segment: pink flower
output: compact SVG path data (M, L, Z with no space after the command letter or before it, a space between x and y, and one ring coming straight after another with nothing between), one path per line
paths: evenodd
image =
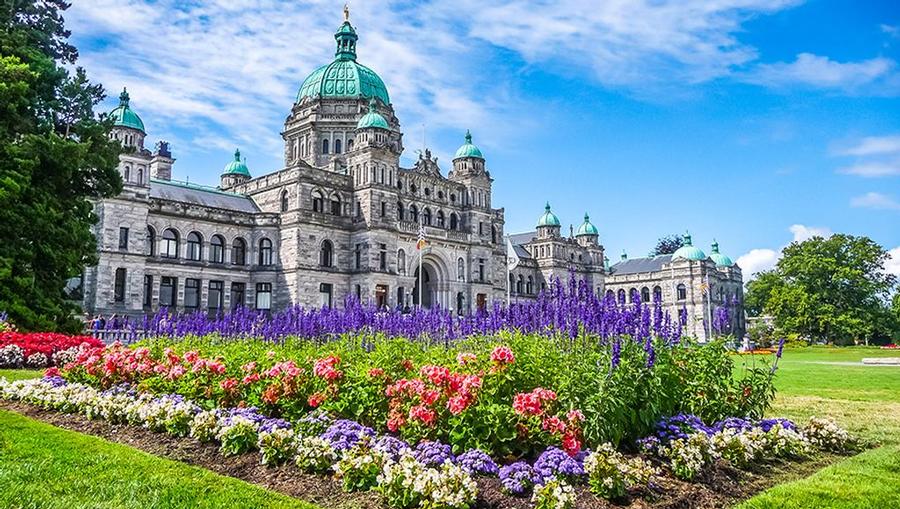
M457 395L449 398L447 404L448 409L453 415L457 415L463 412L471 403L472 399L463 395Z
M342 377L343 373L335 368L340 364L341 360L339 357L332 355L315 361L313 371L314 375L323 378L328 381L334 381Z
M437 416L435 411L423 405L417 405L410 408L409 414L410 420L418 420L427 426L433 425Z
M46 369L44 373L44 377L57 377L61 376L61 374L58 368L56 367L51 367Z
M579 452L581 448L581 443L575 434L566 434L563 438L562 445L564 450L571 456L573 456Z
M168 377L169 379L174 380L179 378L185 374L186 370L185 366L179 365L175 365L169 370Z
M551 390L542 388L538 387L540 388L535 388L532 392L537 395L537 397L543 401L552 401L556 400L557 396L555 392Z
M431 390L426 390L422 392L421 396L422 402L426 405L431 405L438 400L440 396L440 392L436 390L430 389Z
M491 361L499 365L511 364L515 361L515 357L512 351L509 347L505 346L499 346L495 347L490 356Z
M571 409L567 414L567 420L571 423L576 423L580 422L584 420L584 415L580 410L576 409Z
M474 353L468 352L462 352L457 355L457 362L460 366L464 366L470 363L477 361L477 357Z
M543 411L540 398L532 392L530 393L519 393L514 396L513 405L514 411L520 415L525 416L531 416L540 415Z
M326 400L326 396L323 394L318 392L309 396L308 401L309 407L316 408L322 404Z
M255 370L257 363L255 362L250 362L241 366L241 370L245 372L245 373L249 373Z
M190 364L194 364L199 358L199 353L195 351L189 351L184 353L183 357L184 361Z
M256 382L256 381L260 380L260 375L257 373L253 373L248 375L247 375L242 379L242 383L245 385L251 384Z
M554 417L545 418L542 423L543 430L549 433L554 434L560 434L566 431L566 425L558 416L552 416Z
M450 375L449 369L445 367L433 365L425 365L420 370L421 375L429 380L433 385L442 385Z
M225 391L230 393L235 390L238 386L238 381L233 378L228 378L220 382L220 387Z

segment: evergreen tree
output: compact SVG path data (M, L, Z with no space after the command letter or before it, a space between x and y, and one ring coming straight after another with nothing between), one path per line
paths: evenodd
M650 254L651 257L655 256L672 254L683 246L684 241L681 235L674 234L674 235L665 236L659 238L655 248Z
M83 69L77 67L73 73L66 69L77 61L77 50L69 44L62 14L70 5L61 0L0 0L0 153L0 309L8 312L11 320L24 330L71 329L78 327L73 315L78 306L67 299L64 290L67 280L80 275L84 267L96 262L96 244L89 227L96 221L91 200L111 196L121 191L122 181L116 170L121 145L109 139L110 121L95 118L93 108L105 97L101 86L90 83Z

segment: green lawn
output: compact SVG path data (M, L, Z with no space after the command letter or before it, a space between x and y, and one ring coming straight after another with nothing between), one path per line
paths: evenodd
M840 424L864 440L881 443L881 447L841 461L807 478L777 486L739 505L739 509L800 508L875 508L900 507L900 367L846 365L841 363L855 363L866 357L900 356L900 352L866 348L816 348L786 350L776 377L778 395L770 414L774 416L786 416L803 422L811 415L832 417Z
M315 509L313 505L296 500L235 479L218 475L204 469L156 457L131 448L86 435L61 429L11 412L0 411L0 487L0 507L8 508L73 509L134 509L203 507L208 508L278 508Z
M10 381L23 379L34 378L41 376L43 372L42 370L32 370L10 369L0 369L0 377L4 377Z

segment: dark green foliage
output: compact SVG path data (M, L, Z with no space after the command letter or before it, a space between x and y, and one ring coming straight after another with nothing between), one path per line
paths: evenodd
M649 256L654 256L672 254L683 246L683 236L675 234L659 238L656 246Z
M79 276L84 266L95 262L95 242L89 227L96 220L90 199L111 196L121 191L121 180L115 168L120 145L109 139L110 122L95 119L92 110L103 98L102 86L90 84L83 69L77 68L72 75L67 69L77 59L77 51L68 43L61 13L69 5L59 0L32 1L4 0L0 2L0 120L0 309L8 312L12 321L24 330L72 329L77 325L71 317L77 306L67 300L64 290L67 279Z
M810 340L831 341L840 344L884 338L896 329L897 324L888 307L889 297L896 284L896 278L883 270L889 255L884 249L869 238L838 234L828 238L814 237L803 242L795 242L784 249L783 256L773 271L764 273L748 285L747 303L748 311L773 315L779 331L785 334L797 334Z

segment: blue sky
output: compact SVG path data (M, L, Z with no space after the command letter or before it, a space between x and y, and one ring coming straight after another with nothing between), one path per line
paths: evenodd
M586 210L598 228L608 254L616 260L624 248L632 257L647 253L660 235L690 230L696 244L707 250L713 239L749 273L770 267L788 242L834 231L869 236L893 252L889 270L900 275L900 7L896 1L836 1L750 0L487 2L475 0L433 0L429 2L351 2L351 19L359 34L359 60L382 75L405 133L407 165L424 138L445 170L467 127L486 156L494 182L494 205L505 207L508 232L530 230L548 200L565 225L578 225ZM333 33L342 20L342 2L281 0L76 0L65 17L89 75L109 90L108 108L125 85L152 141L168 139L177 159L174 178L213 185L237 146L256 175L282 168L282 125L304 76L333 57Z

